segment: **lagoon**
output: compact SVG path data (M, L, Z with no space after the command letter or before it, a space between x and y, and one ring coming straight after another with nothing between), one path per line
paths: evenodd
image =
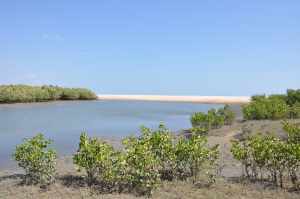
M139 133L139 127L142 125L153 128L156 128L160 122L164 122L170 129L177 132L181 129L185 129L191 127L189 119L191 114L198 111L206 111L211 108L220 106L222 105L210 104L176 103L168 102L153 102L131 101L60 101L56 102L27 104L20 104L0 105L0 169L8 168L16 166L11 156L17 144L21 143L24 138L31 137L38 133L43 133L48 138L54 141L54 146L60 156L75 154L78 145L80 133L84 131L91 136L96 136L106 138L113 138L120 139L129 135L135 135Z

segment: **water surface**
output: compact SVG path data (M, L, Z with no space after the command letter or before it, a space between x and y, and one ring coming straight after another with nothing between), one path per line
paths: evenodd
M138 134L140 125L145 125L148 127L155 128L162 121L171 129L175 131L190 127L189 117L193 112L200 111L207 111L209 108L221 106L219 105L193 104L189 103L170 103L156 102L96 101L76 101L72 102L59 102L28 104L0 105L0 168L6 168L14 166L11 155L17 144L21 143L23 138L31 137L40 132L45 134L46 137L54 140L54 146L61 155L69 155L74 153L78 147L79 136L82 131L86 131L90 136L111 137L121 138L133 134Z

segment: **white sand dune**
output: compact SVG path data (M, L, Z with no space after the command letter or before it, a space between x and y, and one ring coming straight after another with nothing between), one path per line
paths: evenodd
M98 95L98 100L102 100L109 101L113 100L116 101L149 101L170 102L186 102L197 103L216 104L242 104L249 103L250 101L250 97L244 96L177 96L155 95Z

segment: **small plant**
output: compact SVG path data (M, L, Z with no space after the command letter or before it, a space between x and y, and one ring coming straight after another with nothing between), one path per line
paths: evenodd
M210 148L207 145L207 138L202 136L196 135L192 135L191 139L186 139L181 137L176 145L175 151L176 159L176 168L179 179L185 179L189 177L192 177L194 183L198 182L198 178L201 171L205 171L209 178L210 183L215 181L214 174L217 161L219 156L218 145Z
M126 151L125 153L126 161L128 166L126 175L127 177L127 181L130 187L135 190L140 194L151 195L152 191L159 185L160 181L159 168L159 164L154 154L152 153L150 145L142 139L132 138L128 138L123 141Z
M283 127L283 128L288 135L288 141L289 143L300 144L300 129L297 125L289 123L290 122L285 121L283 123L282 121Z
M287 116L291 119L295 119L300 118L300 102L298 102L289 107L289 116Z
M235 117L235 113L232 111L228 105L226 105L222 108L217 109L210 109L207 114L201 112L197 112L195 113L191 116L191 120L192 126L198 130L202 129L202 131L208 131L208 130L220 128L225 125L231 125L234 121Z
M224 124L227 125L231 125L234 121L236 116L234 111L232 111L229 105L225 105L224 108L222 108L218 109L218 111L219 115L223 116L224 120Z
M18 163L18 165L24 169L26 174L25 179L25 183L36 184L40 184L44 186L51 184L55 180L55 176L56 168L55 170L56 160L56 152L48 147L51 143L51 141L44 138L43 134L39 134L30 139L25 139L23 143L17 146L15 151L14 158Z
M114 153L113 147L106 143L96 138L89 138L86 133L82 133L80 137L79 149L78 149L77 153L73 156L73 160L74 164L78 166L79 170L84 169L87 174L87 181L90 186L97 181L97 178L103 182L107 183L111 181L113 177L111 175L113 174L112 169L114 157L115 151Z
M150 145L151 151L155 156L159 165L159 172L161 176L162 180L172 180L174 176L175 162L174 145L173 136L172 136L170 131L161 123L158 128L158 129L154 131L150 129L142 126L141 130L143 135L143 139Z

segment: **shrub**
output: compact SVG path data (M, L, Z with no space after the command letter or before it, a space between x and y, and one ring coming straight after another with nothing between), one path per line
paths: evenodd
M216 109L212 109L210 110L209 110L207 114L208 122L208 127L209 131L211 129L215 129L219 128L223 126L225 122L225 117L219 114L217 110Z
M266 95L255 95L251 97L251 100L254 101L258 101L266 99Z
M53 182L55 178L55 174L56 170L55 168L56 162L56 152L48 147L51 142L50 140L46 140L42 134L39 134L30 139L25 139L23 143L17 146L15 151L14 158L18 163L18 165L24 169L26 174L26 178L25 179L26 183L40 184L44 186L49 184Z
M64 89L62 95L62 99L65 100L78 100L80 96L80 93L75 90L76 89L69 88L68 89Z
M208 119L206 114L201 112L196 112L198 113L194 113L191 117L191 122L193 127L199 127L203 128L208 129L209 125L208 123Z
M175 161L174 146L174 141L170 131L161 123L158 128L157 130L152 130L148 128L144 127L141 128L142 135L143 135L142 139L149 143L150 147L151 147L151 151L155 156L158 162L159 166L159 172L163 180L165 179L172 180L174 176Z
M287 102L287 95L283 94L273 94L271 95L267 98L272 99L280 100L286 102Z
M224 106L224 107L217 110L215 109L210 109L207 114L200 112L194 113L191 117L191 121L193 128L202 129L205 131L222 127L224 125L228 125L232 124L235 118L235 114L230 108L228 105Z
M181 137L175 147L176 163L176 169L179 179L185 179L188 177L193 177L193 183L198 182L198 178L201 170L208 172L205 174L208 174L210 183L214 182L214 173L210 171L215 171L216 162L219 156L218 145L210 148L207 145L207 138L202 136L196 135L192 135L191 139L186 139Z
M300 117L300 90L294 90L288 89L286 95L278 95L280 94L272 95L268 96L262 95L253 96L251 102L243 107L243 111L244 119L249 120L255 120L270 119L274 120L281 119L291 118L295 119Z
M225 105L224 108L222 108L218 109L218 111L219 115L223 117L224 119L224 124L227 125L231 125L234 121L236 116L234 111L232 111L229 105Z
M190 130L191 133L197 135L201 135L202 136L207 135L208 131L208 129L201 127L192 127Z
M52 101L59 100L60 100L62 96L63 92L63 88L57 86L53 86L49 85L51 86L42 86L42 89L47 91L49 96L49 100L54 100Z
M79 89L65 88L54 86L41 86L43 87L38 86L16 85L2 85L0 88L0 103L17 103L22 102L26 103L27 102L38 102L58 100L90 100L97 99L97 96L91 91L87 89L77 88Z
M287 92L287 101L288 105L292 106L294 104L298 102L300 102L300 89L295 90L291 89L288 89Z
M268 113L267 119L277 120L278 119L287 118L288 114L289 108L285 101L284 101L280 99L274 99L270 98L268 102L266 102L267 109Z
M77 153L73 156L73 160L74 164L78 166L79 170L84 169L87 174L87 181L89 185L95 183L98 179L103 182L107 183L111 182L113 176L110 176L113 174L112 170L114 157L114 153L113 147L106 143L96 138L89 138L86 133L82 133L80 137L79 149L78 149Z
M257 179L259 175L262 181L265 176L270 176L272 181L275 185L279 185L283 188L283 180L285 173L289 176L291 181L295 188L299 188L299 181L300 159L300 143L299 141L300 129L294 125L286 122L284 122L283 125L284 130L288 133L288 139L285 141L275 137L271 136L264 136L260 134L252 136L245 140L241 142L233 141L231 151L235 159L239 160L243 164L247 177Z
M289 123L289 122L284 121L283 124L283 128L288 135L288 142L291 143L296 144L300 144L300 129L297 125Z
M296 102L296 103L289 107L289 113L288 118L293 119L300 118L300 102Z
M132 137L124 140L123 143L125 147L126 152L125 153L125 158L127 165L126 173L127 181L130 187L135 190L140 194L151 195L152 191L159 185L160 181L159 167L159 163L157 159L151 149L151 146L147 140L143 137L137 138Z
M287 104L283 100L276 98L264 98L266 99L261 100L263 99L253 101L249 104L244 106L243 109L244 118L248 120L253 120L270 119L274 120L279 119L286 118L288 115L289 108Z
M81 88L77 88L79 89L75 89L79 94L79 100L86 100L95 99L97 98L96 94L91 91L87 89Z
M158 129L154 130L144 127L141 128L141 135L137 137L132 136L123 140L124 151L115 151L112 146L96 138L89 138L85 133L81 134L80 139L79 148L77 152L73 157L74 164L86 171L88 184L91 185L96 182L99 182L111 191L116 188L119 192L125 189L144 195L151 195L152 191L160 184L162 180L185 179L193 176L193 182L198 181L199 173L205 173L209 178L209 183L214 182L215 168L219 153L217 145L211 148L207 146L207 138L193 134L191 139L180 138L178 141L163 124L160 124Z
M251 174L250 173L251 162L251 158L249 149L248 142L240 142L236 140L232 140L231 152L234 158L242 163L244 170L243 170L247 177L250 177Z
M243 111L244 119L251 120L257 120L266 119L270 116L267 115L269 114L268 111L265 101L265 100L263 101L253 101L249 103L251 104L244 105L242 111Z

